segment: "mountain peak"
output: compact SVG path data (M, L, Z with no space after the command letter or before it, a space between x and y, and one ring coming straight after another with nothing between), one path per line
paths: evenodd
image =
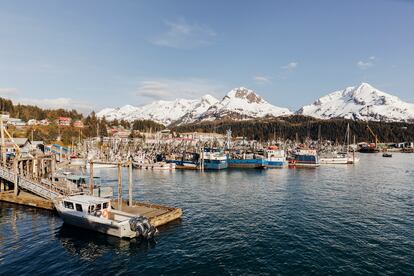
M212 104L216 104L214 103L218 102L218 99L211 95L207 94L201 97L201 101L206 102Z
M320 98L312 104L302 107L296 113L324 119L339 117L350 119L386 121L410 121L414 120L414 104L404 102L397 97L386 93L379 90L367 83L362 83L357 86L352 87L348 87L343 90L336 91Z
M244 87L240 87L238 88L234 88L225 96L231 99L235 98L239 99L243 99L247 100L248 103L259 103L263 102L263 99L259 96L252 90L248 89Z

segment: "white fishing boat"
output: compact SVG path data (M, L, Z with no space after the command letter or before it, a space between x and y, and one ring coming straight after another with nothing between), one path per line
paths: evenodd
M320 156L319 160L320 164L349 164L348 154L342 154L334 152L330 154L320 155Z
M163 161L152 163L138 162L134 161L133 164L134 168L144 169L151 170L175 170L176 166L176 164L174 163L168 163Z
M351 149L350 144L350 128L348 123L346 132L345 136L346 136L345 146L344 144L345 151L343 152L337 152L335 151L327 153L320 153L320 157L319 159L321 164L354 164L358 162L359 162L359 158L355 153L355 149Z
M75 195L73 196L59 197L54 200L55 207L58 213L65 223L82 228L121 238L133 238L138 237L151 238L158 233L157 229L150 224L148 219L142 216L138 216L125 212L113 209L111 206L111 201L107 198L103 198L87 195Z
M286 154L284 150L279 148L275 146L271 146L266 149L265 148L266 164L265 166L268 168L282 168L287 166L288 164L286 157Z

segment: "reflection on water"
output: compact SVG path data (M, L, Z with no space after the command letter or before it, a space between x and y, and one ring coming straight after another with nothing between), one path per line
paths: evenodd
M397 274L414 275L414 209L413 154L396 154L387 159L375 154L361 155L361 162L354 166L327 166L311 169L233 170L215 172L183 171L156 171L134 170L134 199L183 208L183 219L159 228L160 232L155 243L141 240L124 240L66 225L52 212L8 204L0 203L0 274L112 274L217 274L223 275L232 274ZM104 185L112 186L117 191L117 169L96 169L95 173L102 177ZM123 194L127 195L127 172L125 169L123 180Z
M90 261L94 261L105 254L109 251L114 251L118 254L130 255L139 250L148 250L156 246L156 240L154 239L148 240L140 238L127 240L128 239L120 239L116 237L110 236L95 232L74 227L63 223L62 225L56 233L56 238L59 239L63 247L70 255L78 257L83 260Z

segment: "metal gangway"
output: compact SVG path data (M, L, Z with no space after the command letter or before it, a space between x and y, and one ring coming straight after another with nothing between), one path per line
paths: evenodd
M28 191L34 194L46 199L51 200L59 196L67 194L67 190L62 188L55 185L49 180L43 179L39 182L28 177L15 173L11 170L0 165L0 177L16 185L20 188Z

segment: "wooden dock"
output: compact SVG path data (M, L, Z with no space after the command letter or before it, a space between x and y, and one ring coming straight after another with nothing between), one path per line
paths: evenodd
M148 218L153 226L157 227L178 219L182 217L182 210L179 208L165 206L148 203L133 201L132 206L129 206L127 201L123 200L121 210L133 214L144 216ZM51 200L48 200L43 198L21 190L18 195L14 195L14 191L5 191L0 193L0 201L22 205L38 208L49 210L54 210L54 206ZM112 200L112 205L115 209L119 209L118 202L117 198Z
M43 198L24 191L20 191L18 195L16 196L13 191L5 191L0 193L0 201L11 203L28 206L44 209L51 210L55 209L54 208L52 201Z
M0 165L0 201L40 208L50 210L54 210L53 199L62 196L68 196L72 193L66 187L60 187L58 182L54 182L56 165L55 158L49 156L37 159L24 158L15 158L12 168L8 167L3 164ZM142 202L133 201L132 196L132 162L128 162L129 171L128 176L128 202L122 198L122 172L121 168L123 164L117 162L118 168L118 198L110 201L114 209L121 210L139 216L144 216L148 218L153 226L157 227L178 219L182 216L182 209ZM93 181L93 162L90 163L90 192L93 193L94 184Z

